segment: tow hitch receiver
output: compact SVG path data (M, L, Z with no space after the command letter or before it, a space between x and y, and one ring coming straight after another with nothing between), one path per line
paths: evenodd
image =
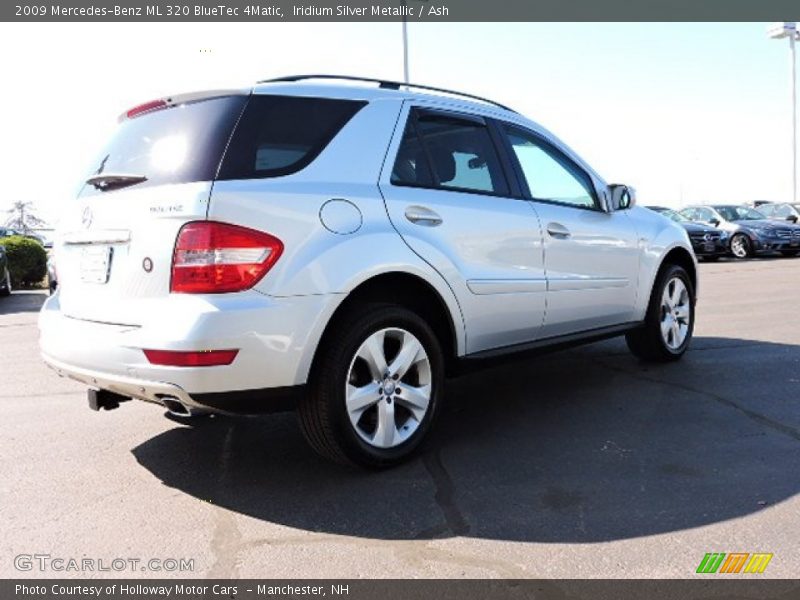
M131 398L105 390L88 389L88 400L89 406L92 410L97 411L101 409L108 410L112 410L118 408L120 403L131 400Z

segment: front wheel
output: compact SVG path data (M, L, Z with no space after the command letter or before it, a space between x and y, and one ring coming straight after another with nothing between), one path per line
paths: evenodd
M731 252L735 258L741 259L750 258L753 254L751 241L745 234L739 233L733 236L730 243Z
M643 360L657 362L668 362L680 359L687 349L693 334L695 309L695 300L692 282L686 270L677 265L667 265L659 275L654 286L643 326L626 334L627 345L633 354Z
M437 412L444 382L444 361L440 342L428 324L418 315L400 306L385 304L369 304L347 314L324 338L310 379L309 392L298 404L301 427L308 442L323 457L339 462L371 467L388 467L407 459L419 446L430 429Z

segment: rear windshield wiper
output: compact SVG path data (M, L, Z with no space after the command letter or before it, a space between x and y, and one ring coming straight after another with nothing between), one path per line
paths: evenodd
M137 184L146 181L147 177L142 175L118 173L103 173L93 175L86 180L86 183L91 185L101 191L106 191Z

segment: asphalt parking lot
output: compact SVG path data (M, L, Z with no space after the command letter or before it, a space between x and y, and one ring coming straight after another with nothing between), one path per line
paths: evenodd
M307 449L292 414L246 419L214 418L195 428L167 420L157 407L133 401L110 413L90 412L83 387L49 372L38 357L35 315L45 295L22 291L0 301L0 473L0 577L113 576L161 576L154 572L70 573L15 570L14 556L43 553L65 558L194 558L194 570L185 577L692 577L705 552L769 552L775 555L762 577L796 577L800 569L800 405L798 401L800 382L800 258L702 264L695 342L682 363L653 367L636 363L620 339L479 372L450 383L448 406L433 442L418 460L380 474L351 470L326 463Z

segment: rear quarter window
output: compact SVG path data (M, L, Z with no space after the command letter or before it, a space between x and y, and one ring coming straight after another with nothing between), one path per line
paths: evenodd
M313 161L348 122L367 103L362 101L270 95L252 95L236 128L221 167L218 178L222 180L264 178L288 175L301 170Z

